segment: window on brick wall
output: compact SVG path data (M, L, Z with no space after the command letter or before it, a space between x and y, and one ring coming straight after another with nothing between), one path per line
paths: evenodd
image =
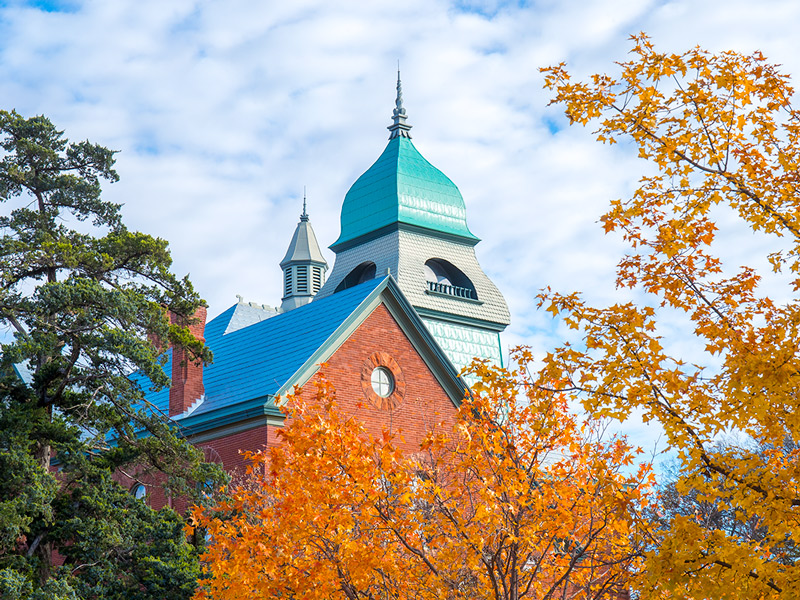
M381 398L388 398L394 390L394 378L390 370L380 365L374 369L371 376L371 382L373 391Z
M138 500L144 500L146 496L147 492L146 488L142 483L137 483L131 488L130 492L132 496Z

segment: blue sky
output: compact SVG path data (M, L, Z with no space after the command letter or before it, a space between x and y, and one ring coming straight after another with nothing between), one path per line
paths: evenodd
M548 106L539 68L565 60L577 76L613 69L613 61L625 59L631 34L646 30L661 49L679 52L699 44L711 50L762 51L787 72L800 76L796 37L800 26L800 4L794 0L628 1L621 0L516 2L417 0L252 2L245 0L41 0L27 2L0 0L0 106L28 115L46 114L73 139L89 139L118 150L120 182L106 188L107 199L123 203L128 226L169 239L178 273L189 273L215 315L234 303L237 297L272 305L280 304L281 274L278 266L300 214L304 185L307 189L310 218L322 246L338 238L338 212L347 189L384 149L394 98L396 60L401 60L405 102L416 148L458 185L467 203L469 227L483 240L477 248L479 261L508 299L512 316L505 346L526 343L543 352L567 333L533 305L536 292L545 285L561 291L582 290L598 304L615 301L614 267L624 249L618 237L604 235L597 221L610 199L628 196L645 168L625 146L605 147L596 143L588 130L566 127L559 109ZM754 249L732 232L728 249L733 261L746 261ZM678 322L670 323L677 347L690 346Z

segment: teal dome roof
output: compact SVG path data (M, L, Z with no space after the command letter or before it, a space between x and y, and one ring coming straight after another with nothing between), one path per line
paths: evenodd
M341 235L332 248L389 225L400 223L421 227L436 232L462 237L474 242L479 239L470 232L466 222L466 209L461 193L451 180L426 160L417 150L409 138L402 134L391 139L379 158L352 186L345 197L341 214Z

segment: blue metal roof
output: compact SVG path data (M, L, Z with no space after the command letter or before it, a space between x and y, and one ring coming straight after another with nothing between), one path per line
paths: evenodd
M275 395L358 307L383 282L380 277L246 327L225 333L236 309L234 305L209 322L205 329L205 339L214 356L213 363L205 367L203 372L205 399L191 415L193 421L204 414L252 400ZM166 413L168 413L169 389L147 394L147 399ZM149 383L142 375L134 376L145 390ZM171 364L167 364L164 371L171 374Z
M30 386L32 385L33 375L29 368L27 363L23 362L12 365L15 372L17 376L25 385Z

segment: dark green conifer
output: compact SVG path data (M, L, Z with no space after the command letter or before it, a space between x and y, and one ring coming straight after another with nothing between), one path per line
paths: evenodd
M155 511L134 498L113 479L121 470L156 474L175 495L192 495L195 481L221 480L219 469L203 463L201 454L184 440L165 416L144 402L142 390L127 376L139 369L159 388L170 384L161 367L168 342L184 346L194 360L210 361L210 352L183 327L169 323L168 310L189 319L202 302L187 279L173 276L167 241L126 229L121 219L120 206L101 199L101 180L117 182L113 151L87 141L72 143L43 116L26 119L15 112L0 111L0 228L0 427L0 598L189 598L198 572L196 548L186 543L181 518L170 509Z

